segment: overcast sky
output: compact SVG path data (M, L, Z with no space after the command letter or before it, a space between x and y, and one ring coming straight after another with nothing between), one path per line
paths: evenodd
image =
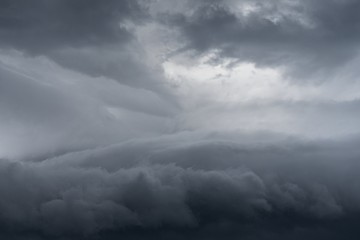
M360 232L357 226L360 219L360 191L358 187L360 164L360 67L360 0L43 0L0 0L0 238L25 240L70 239L293 239L356 239Z

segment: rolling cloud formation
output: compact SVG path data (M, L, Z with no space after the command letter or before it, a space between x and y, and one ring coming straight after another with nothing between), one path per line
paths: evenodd
M80 0L76 1L64 0L0 0L0 238L41 240L54 239L256 239L357 239L360 233L357 226L360 219L360 191L358 185L360 130L358 122L360 110L359 55L360 2L356 0L305 1L295 0L213 0L209 1L171 0Z

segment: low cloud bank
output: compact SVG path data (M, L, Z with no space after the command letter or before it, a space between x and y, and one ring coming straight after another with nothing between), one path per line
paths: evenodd
M58 157L35 161L20 161L0 160L0 222L3 236L16 239L68 239L89 238L114 239L121 236L130 239L142 237L165 239L169 237L177 239L189 238L198 239L234 239L242 236L246 239L299 239L304 236L313 239L338 239L339 235L350 239L355 239L360 207L360 191L356 185L359 151L354 145L358 140L335 142L318 142L314 144L308 141L281 136L274 142L269 142L266 135L197 134L191 133L138 141L132 141L112 146L70 153Z

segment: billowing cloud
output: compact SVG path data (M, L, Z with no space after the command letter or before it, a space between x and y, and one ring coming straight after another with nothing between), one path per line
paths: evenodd
M169 0L77 0L32 0L0 0L0 239L62 240L83 239L257 239L357 239L360 233L357 226L360 219L360 192L358 186L360 129L358 122L360 110L359 53L359 2L355 0L284 0L274 1L242 0L181 1Z
M43 236L44 239L65 236L69 238L97 236L125 236L130 233L140 236L143 232L150 238L158 236L165 237L164 233L180 237L194 237L216 239L227 232L225 239L235 239L239 237L269 239L285 239L289 236L306 236L310 239L326 238L336 240L345 228L351 230L345 236L358 233L351 227L358 218L360 192L353 183L358 167L357 158L360 154L355 145L359 142L325 142L313 144L282 136L276 136L260 133L256 135L237 134L227 135L189 134L129 142L108 147L71 153L37 162L19 162L1 161L0 208L2 213L0 220L8 235L18 232L20 236L35 235ZM270 145L268 139L278 139Z
M303 79L314 73L326 73L343 65L357 55L359 38L358 32L360 20L358 13L360 6L359 2L354 0L338 1L250 1L237 1L225 0L221 1L203 1L195 7L190 1L186 1L188 11L182 12L175 12L171 10L166 10L161 13L169 17L166 22L160 17L161 21L177 26L182 31L187 42L183 49L201 51L218 50L221 57L225 56L232 57L244 62L253 62L260 66L285 67L288 72Z

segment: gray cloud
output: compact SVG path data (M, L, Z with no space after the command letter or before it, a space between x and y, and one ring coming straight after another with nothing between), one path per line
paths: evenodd
M189 1L183 1L183 13L170 10L166 3L156 2L159 13L151 20L146 3L134 1L107 1L103 2L95 1L78 1L74 3L70 1L37 1L29 3L25 1L3 1L1 5L1 19L0 34L2 47L10 47L34 54L45 54L64 66L96 76L108 76L130 85L138 87L142 84L147 88L153 88L154 79L140 80L150 75L146 70L146 66L134 58L131 53L142 47L136 46L127 49L122 46L134 41L133 30L126 28L126 21L137 22L151 21L156 19L172 28L177 27L187 41L186 49L202 53L212 50L220 50L219 61L224 57L232 57L244 62L253 62L259 66L284 67L291 76L306 80L313 74L322 78L329 77L340 67L357 56L359 35L358 33L360 20L358 16L360 6L357 0L309 1L233 1L229 0L213 1L200 1L195 4ZM250 4L253 9L248 13L241 12L240 4ZM114 58L111 52L118 52L118 57ZM161 9L162 4L167 6L166 10Z
M153 69L149 66L144 58L145 54L141 49L142 47L138 44L134 43L132 44L116 44L97 47L68 48L52 52L48 56L56 62L64 67L85 73L93 77L98 77L105 76L126 85L137 88L148 89L168 98L170 101L174 101L166 90L164 86L163 78L159 69Z
M120 22L125 19L130 19L137 20L141 15L141 10L136 1L116 1L110 0L100 1L96 0L86 1L60 1L56 0L46 1L38 0L30 2L22 0L8 1L9 0L1 1L0 9L1 17L0 33L2 45L13 47L35 54L43 54L58 48L69 47L79 47L91 45L100 45L122 41L126 41L130 37L130 33L120 26Z
M172 127L169 121L176 112L176 108L171 102L167 102L152 91L133 88L120 84L110 79L98 79L79 74L75 74L56 65L49 71L49 67L54 63L45 58L25 58L21 55L10 55L16 59L9 60L5 57L0 63L0 127L1 143L0 154L11 157L15 156L41 155L45 153L63 151L67 149L76 149L88 146L96 146L119 141L135 137L170 132ZM39 69L32 69L32 64L37 65L43 61L45 68ZM19 67L9 62L21 63Z
M359 2L353 0L339 1L332 1L214 1L210 2L202 1L203 5L196 8L192 14L168 13L169 24L177 26L184 34L188 41L187 50L193 49L201 53L211 50L220 50L220 57L232 57L244 62L253 62L259 66L285 67L290 74L304 79L312 74L326 74L343 65L357 55L358 50L360 19L358 14L360 7ZM236 7L241 4L250 4L253 9L247 13L242 12ZM163 21L163 15L159 18Z
M1 161L0 207L1 211L0 222L4 233L13 234L25 234L37 233L45 238L65 237L70 239L74 237L111 236L138 236L145 232L151 237L167 231L175 236L182 237L186 236L215 239L226 232L233 232L226 239L232 239L241 236L245 238L268 239L293 237L307 235L314 240L318 234L324 238L336 239L342 231L342 224L355 224L360 206L358 202L360 194L353 182L359 165L356 160L360 154L355 146L358 140L353 141L351 145L347 142L326 142L313 144L283 137L276 144L263 140L261 145L254 145L251 135L218 136L189 134L139 141L134 141L110 147L68 154L38 162L10 162L6 160ZM340 222L341 224L333 229L327 228ZM346 227L356 233L356 229L350 225ZM243 143L233 140L243 138Z
M358 224L360 219L359 160L360 155L358 73L359 12L360 4L354 0L305 1L295 0L264 1L230 0L192 1L68 0L0 1L0 239L62 240L79 239L268 239L357 239L360 234ZM325 84L300 86L286 81L286 77L322 81L325 76L332 76ZM265 70L245 64L238 68L237 62L252 62L257 66L274 68ZM277 71L278 67L286 70L287 76ZM214 69L207 63L215 63Z
M104 76L112 78L122 83L135 87L149 89L165 95L165 90L160 86L159 75L154 77L154 72L145 64L143 51L139 57L141 49L132 32L126 26L129 22L137 24L143 22L146 17L145 9L136 1L123 0L119 1L108 0L102 1L97 0L85 1L60 1L56 0L46 1L38 0L30 2L21 0L14 1L2 1L0 7L0 46L5 49L10 48L16 49L31 55L43 55L48 57L65 67L97 77Z

